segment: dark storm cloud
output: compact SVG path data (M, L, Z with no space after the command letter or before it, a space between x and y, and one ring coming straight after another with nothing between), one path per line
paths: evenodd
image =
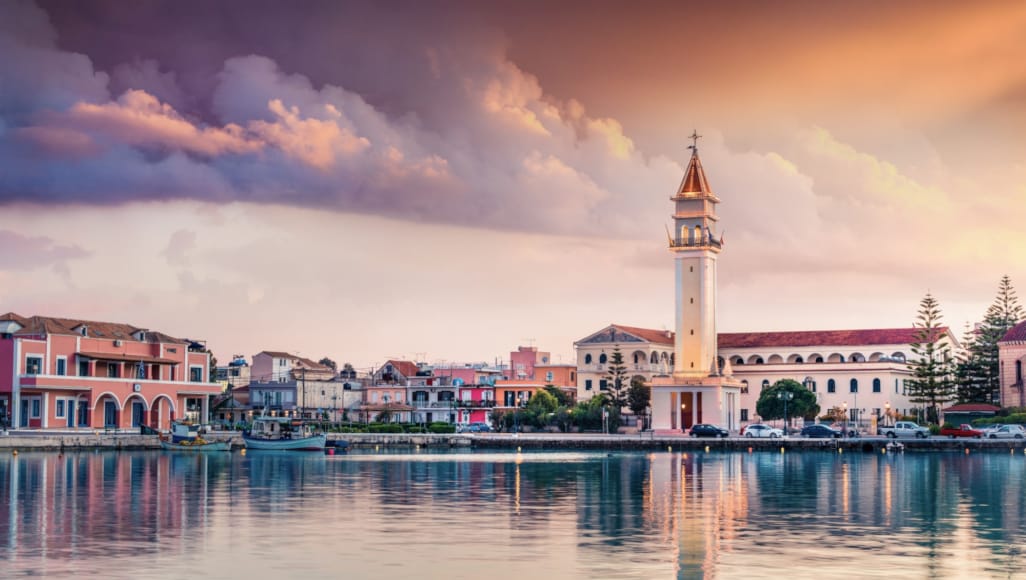
M507 60L499 33L444 5L346 5L335 3L199 3L186 6L180 3L44 3L43 8L21 1L2 7L0 41L8 57L0 65L0 77L9 89L0 94L0 202L116 204L139 200L176 199L280 203L417 220L576 234L601 229L606 235L628 235L635 228L624 183L652 180L651 164L637 152L616 121L589 117L579 103L546 96L536 79ZM668 190L678 168L661 160L654 174Z

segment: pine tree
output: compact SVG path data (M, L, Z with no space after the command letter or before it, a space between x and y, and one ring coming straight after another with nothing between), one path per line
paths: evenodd
M631 379L630 386L627 393L627 404L636 418L640 418L644 417L650 405L651 393L650 387L646 385L642 377L638 376Z
M970 403L991 402L989 389L986 384L978 343L978 333L976 329L967 325L963 338L964 357L956 363L957 400L961 403Z
M928 292L921 302L917 320L914 326L917 330L913 342L909 345L914 356L908 363L908 367L913 377L908 383L908 392L909 402L926 406L928 421L936 423L940 406L952 400L955 394L952 372L951 351L944 328L941 324L942 317L939 305L935 298Z
M627 368L624 362L623 356L618 345L616 345L610 357L606 375L607 379L607 398L611 407L618 409L623 408L627 403L627 392L630 382L627 373Z
M979 326L971 355L975 356L980 366L980 379L986 402L999 403L1000 389L998 350L998 343L1010 329L1023 320L1024 314L1010 279L1007 275L1002 277L996 298L985 314L983 322Z

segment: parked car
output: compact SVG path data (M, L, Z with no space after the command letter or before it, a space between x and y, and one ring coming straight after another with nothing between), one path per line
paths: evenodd
M942 428L939 432L941 436L947 436L951 438L963 437L972 438L983 438L983 431L971 428L973 427L968 424L963 424L957 427L952 426Z
M690 437L712 437L725 438L729 436L729 431L721 427L710 424L696 424L690 429Z
M466 432L491 432L492 428L486 423L480 422L474 422L476 423L471 423L466 427Z
M990 439L1003 439L1008 438L1021 439L1026 438L1026 430L1021 425L1013 424L1009 424L1001 426L1001 427L988 433L987 436Z
M826 425L820 424L813 424L804 427L800 432L800 436L810 438L838 438L842 437L843 433Z
M929 428L920 426L914 422L906 421L899 421L892 427L879 427L879 433L891 438L904 437L928 438L930 434Z
M749 424L744 431L744 436L748 438L779 438L783 436L782 431L764 424Z

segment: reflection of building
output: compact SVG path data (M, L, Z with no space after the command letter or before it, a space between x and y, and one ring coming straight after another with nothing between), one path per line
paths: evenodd
M157 428L168 428L170 420L187 417L203 421L208 417L209 397L221 391L221 387L208 381L209 354L202 344L125 324L87 321L38 316L24 317L10 313L0 316L0 413L15 426L27 428L54 428L101 427L124 428L148 425Z
M1023 367L1026 362L1026 322L1021 322L1008 331L998 344L999 352L1000 404L1003 407L1026 407L1026 389L1024 389L1024 374Z

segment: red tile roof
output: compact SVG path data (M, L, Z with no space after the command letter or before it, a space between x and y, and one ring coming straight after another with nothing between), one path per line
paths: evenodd
M956 413L979 412L990 412L995 413L1000 410L1000 407L988 404L978 403L967 403L963 404L959 404L943 409L944 414L952 412Z
M718 339L718 345L720 349L735 348L795 347L818 346L904 345L908 345L916 341L916 336L920 329L914 328L900 328L896 329L872 329L850 330L772 332L732 333L720 333ZM946 327L940 331L948 332Z
M897 329L871 329L849 330L724 333L718 334L718 349L740 348L765 348L788 347L828 346L897 345L907 345L915 342L919 328L899 328ZM615 328L634 335L652 343L670 345L674 344L674 333L669 331L634 327L614 324ZM949 330L945 327L940 331L945 333Z
M385 364L390 364L402 375L407 378L415 377L419 369L415 363L408 361L387 360Z
M648 329L615 324L611 325L622 331L639 337L649 342L660 344L666 344L670 345L674 344L674 332L665 330Z
M1024 321L1011 328L1002 338L999 342L1009 342L1026 341L1026 321Z
M14 313L8 313L0 316L0 320L14 320L24 327L15 334L20 335L41 335L50 334L73 335L82 335L79 327L86 326L86 336L93 338L99 338L129 340L135 340L132 335L140 330L145 331L144 343L167 343L188 344L189 341L173 337L168 335L127 324L40 316L22 317Z

